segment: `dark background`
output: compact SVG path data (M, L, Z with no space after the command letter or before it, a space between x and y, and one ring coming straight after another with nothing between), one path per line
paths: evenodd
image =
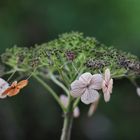
M140 0L70 0L27 0L29 1L21 0L0 0L0 53L4 52L7 47L11 47L16 44L19 46L32 46L35 44L41 44L57 37L58 34L71 31L73 30L83 32L88 36L94 36L99 40L107 45L113 45L117 48L134 54L140 57L140 13ZM62 118L61 111L58 106L49 94L47 94L43 87L32 79L28 87L24 89L21 93L12 98L8 98L4 100L0 100L0 140L58 140L61 132L62 124ZM90 118L87 117L88 106L80 104L81 114L80 118L75 120L72 131L72 140L118 140L125 139L136 140L140 139L140 98L137 96L135 88L128 80L124 79L120 81L115 81L113 93L110 102L106 104L102 97L98 109L94 116ZM61 88L58 93L62 93Z

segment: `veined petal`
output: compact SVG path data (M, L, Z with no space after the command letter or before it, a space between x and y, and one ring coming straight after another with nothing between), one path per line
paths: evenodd
M105 102L109 102L110 98L110 93L106 93L105 92L104 97Z
M112 93L113 85L113 79L112 79L109 81L108 88L109 93Z
M110 75L110 71L111 70L107 69L105 71L105 81L109 81L111 76Z
M110 74L110 70L108 69L105 70L105 75L104 79L102 83L102 90L104 94L104 98L105 102L108 102L110 99L110 94L112 93L113 83L113 79L109 79L111 78Z
M76 81L72 82L71 87L71 95L74 97L79 97L84 93L86 89L84 84L80 81L78 80L74 80Z
M86 85L90 84L90 82L92 78L92 74L88 72L87 72L83 74L79 77L79 81Z
M95 90L86 89L85 93L81 96L81 101L86 104L89 104L95 102L97 99L98 101L99 95L99 93Z
M101 74L94 74L92 77L91 83L93 87L93 88L98 90L102 88L102 83L103 79Z
M102 85L102 89L103 93L107 93L107 88L108 90L106 83L105 79L104 81L103 79Z

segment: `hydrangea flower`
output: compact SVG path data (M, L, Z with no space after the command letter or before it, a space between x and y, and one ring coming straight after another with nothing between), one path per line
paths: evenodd
M11 86L6 89L2 94L3 95L8 95L9 97L17 95L20 91L20 90L26 86L27 86L28 82L28 80L23 80L19 82L15 81L11 84Z
M113 79L111 79L110 70L108 69L105 70L104 79L102 83L102 92L103 90L104 98L105 102L108 102L110 99L110 94L112 93L113 83Z
M9 83L4 80L5 79L0 78L0 98L2 98L2 99L6 97L8 95L3 95L3 92L9 88Z
M99 94L97 90L101 89L102 87L102 75L100 74L96 74L92 75L91 73L87 72L83 74L79 77L79 79L74 81L74 82L71 83L71 95L74 97L81 97L81 101L86 104L89 104L95 102L97 99L98 101L99 95Z
M62 104L66 107L68 106L68 97L64 95L60 95L60 100ZM78 107L76 107L73 112L73 116L76 118L80 116L80 111Z

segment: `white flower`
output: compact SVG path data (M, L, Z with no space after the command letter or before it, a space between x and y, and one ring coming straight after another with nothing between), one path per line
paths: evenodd
M2 95L4 91L8 88L9 88L9 83L4 80L5 79L0 78L0 98L2 98L2 99L6 97L8 95Z
M140 87L139 87L135 90L137 91L137 95L140 96Z
M102 85L102 90L104 94L104 98L105 102L108 102L110 99L110 94L112 93L113 83L113 79L111 79L110 72L109 68L108 70L107 68L105 71L104 79Z
M79 79L74 81L73 83L72 81L71 88L71 95L74 97L81 97L81 101L86 104L89 104L95 102L97 99L98 101L99 95L99 94L97 90L101 89L102 85L102 75L98 74L91 75L93 74L87 72L83 74L79 77Z
M64 106L65 107L69 106L68 105L68 97L64 95L60 95L60 100L61 102ZM75 107L74 111L73 112L73 116L76 118L80 116L80 111L78 107Z

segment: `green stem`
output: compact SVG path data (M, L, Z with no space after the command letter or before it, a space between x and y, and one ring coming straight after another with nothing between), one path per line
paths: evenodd
M76 73L78 74L79 73L73 62L72 61L72 65L75 70Z
M65 78L68 78L66 76L64 77L63 73L60 68L56 65L58 71L62 79L68 87L70 85L68 81L69 80Z
M72 126L73 120L73 100L71 100L71 96L69 100L69 104L67 110L67 111L64 116L64 120L62 132L61 136L61 140L70 140Z
M56 93L55 93L53 89L52 91L52 88L44 82L41 78L36 75L33 75L34 78L41 84L45 87L54 98L60 106L65 113L65 107L64 107Z
M9 82L16 72L15 70L8 79L7 82Z
M25 70L17 68L15 68L11 70L4 73L4 75L13 74L15 72L27 72Z
M59 81L52 75L54 74L50 74L50 76L53 82L63 89L66 93L68 96L69 94L69 90Z
M81 97L80 97L76 99L73 105L73 109L75 109L75 107L77 107L80 101Z

